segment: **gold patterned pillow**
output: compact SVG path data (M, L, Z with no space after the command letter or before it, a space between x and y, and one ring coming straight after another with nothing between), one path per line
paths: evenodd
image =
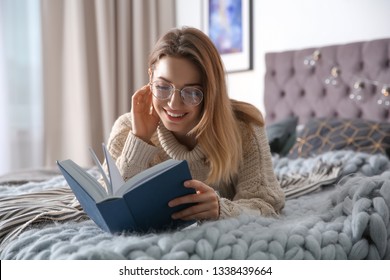
M351 150L375 154L377 153L388 154L390 150L390 123L377 122L359 119L320 118L311 120L307 123L302 131L298 134L296 142L289 153L289 158L307 157L323 153L328 151L339 150Z

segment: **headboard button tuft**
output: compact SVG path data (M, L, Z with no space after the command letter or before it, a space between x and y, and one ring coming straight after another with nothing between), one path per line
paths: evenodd
M374 84L372 87L371 85L371 93L372 95L376 95L377 93L377 88Z
M351 91L351 87L350 86L346 86L345 95L346 97L350 97Z

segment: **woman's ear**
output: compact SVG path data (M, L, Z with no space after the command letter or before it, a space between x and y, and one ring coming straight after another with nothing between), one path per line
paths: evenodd
M152 80L152 75L153 73L151 68L148 68L149 80L150 83Z

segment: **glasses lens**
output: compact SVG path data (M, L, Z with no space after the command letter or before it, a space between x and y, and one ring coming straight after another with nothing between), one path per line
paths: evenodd
M156 81L152 83L152 92L154 96L158 99L163 99L161 100L168 99L169 99L172 91L172 86L168 83L161 81Z
M203 98L203 93L199 88L193 87L186 87L181 90L181 97L183 101L186 105L192 106L196 106L200 104L202 102ZM170 99L175 89L171 84L164 81L154 81L151 85L152 92L153 94L157 99L164 100Z
M203 93L200 89L193 87L185 87L181 92L182 99L184 103L191 106L195 106L200 104L202 102L203 98Z

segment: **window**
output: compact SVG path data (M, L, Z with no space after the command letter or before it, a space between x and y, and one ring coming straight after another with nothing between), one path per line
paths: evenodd
M41 42L40 9L40 0L1 0L0 5L0 111L0 142L1 154L5 155L0 162L0 175L10 171L26 168L39 167L43 165L43 115Z

